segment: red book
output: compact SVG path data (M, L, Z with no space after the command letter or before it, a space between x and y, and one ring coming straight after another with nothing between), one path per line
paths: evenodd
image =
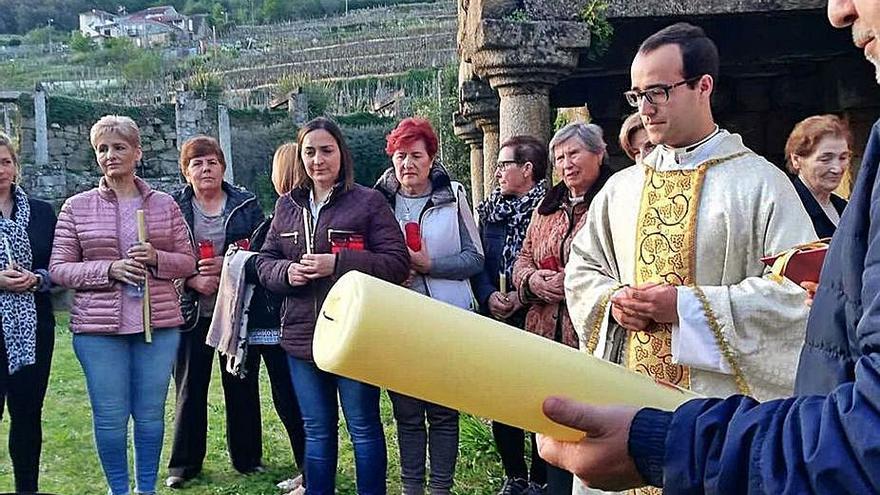
M790 257L781 275L797 284L805 281L812 282L818 282L825 257L828 248L827 245L823 247L812 247L808 249L798 250ZM762 258L761 261L767 265L772 267L775 261L787 253L781 253L775 256Z

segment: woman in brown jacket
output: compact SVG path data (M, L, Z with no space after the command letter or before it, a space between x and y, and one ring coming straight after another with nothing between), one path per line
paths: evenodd
M551 188L533 214L524 243L515 263L513 273L514 284L523 303L529 305L525 326L526 330L571 347L578 348L578 340L565 303L563 286L564 268L568 258L573 238L583 225L590 202L610 175L610 171L604 161L606 147L601 128L594 124L572 123L559 130L549 144L550 157L555 166L555 172L563 180ZM572 489L572 479L569 473L548 465L547 495L570 494Z
M400 227L382 193L354 183L353 159L339 128L331 119L317 118L304 125L299 132L292 190L277 200L274 217L256 263L259 280L266 289L284 297L281 312L281 346L287 352L292 381L303 419L306 439L304 462L309 495L331 495L336 493L335 480L338 452L338 411L341 406L354 448L358 495L384 495L386 491L387 454L379 407L380 392L377 387L322 371L314 364L312 342L319 309L335 281L348 271L356 270L396 284L402 283L409 274L410 260Z

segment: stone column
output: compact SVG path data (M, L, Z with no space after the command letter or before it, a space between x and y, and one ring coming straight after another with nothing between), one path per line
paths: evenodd
M460 85L460 105L462 117L473 122L481 129L483 136L483 187L484 197L489 195L496 185L494 173L499 149L499 100L497 94L485 82L477 80L465 80Z
M8 137L12 135L12 129L10 117L9 112L9 104L3 104L4 124L4 130Z
M34 105L35 139L34 143L35 155L35 165L39 166L43 166L47 165L49 161L48 142L47 111L46 93L42 86L38 84L35 90L34 97Z
M225 158L226 166L224 174L224 180L231 184L234 184L234 177L230 125L228 111L228 107L222 104L217 106L218 116L218 120L219 142Z
M215 135L215 121L209 116L209 106L207 101L199 97L196 93L188 91L179 91L175 96L175 120L178 149L188 138L201 134Z
M471 203L474 208L481 202L484 197L483 184L483 170L484 166L483 157L483 138L482 131L473 123L463 117L460 112L454 112L453 117L454 131L455 135L469 146L470 152L470 171L472 196Z
M502 141L516 135L532 135L549 142L551 130L549 100L549 90L576 67L579 53L589 48L590 34L585 23L567 20L516 21L503 19L485 18L480 20L476 33L462 48L463 57L471 63L475 74L489 83L493 89L497 90L500 97L500 137Z

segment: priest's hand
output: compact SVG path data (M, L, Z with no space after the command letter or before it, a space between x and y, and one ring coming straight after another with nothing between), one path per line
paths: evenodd
M637 411L635 407L623 406L593 406L558 397L550 397L543 402L543 411L546 416L557 423L585 432L588 435L578 442L563 442L538 434L538 440L540 456L550 463L573 473L590 487L613 491L620 491L641 486L645 484L629 454L628 447L630 426Z
M677 287L667 284L657 284L651 283L627 289L612 298L614 305L622 309L624 313L650 319L659 323L677 324L679 320L677 309Z

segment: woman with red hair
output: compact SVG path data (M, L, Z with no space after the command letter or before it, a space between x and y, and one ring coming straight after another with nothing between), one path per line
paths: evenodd
M374 186L385 195L405 233L411 262L411 275L406 283L410 289L432 298L469 310L475 310L469 278L481 272L484 258L476 225L462 185L452 181L444 167L435 159L437 151L437 137L429 122L418 118L406 118L388 135L386 151L394 163ZM432 495L451 493L458 449L459 412L442 406L389 391L397 424L403 495L419 495L425 492L426 468L426 445L430 445L430 477L428 487Z

